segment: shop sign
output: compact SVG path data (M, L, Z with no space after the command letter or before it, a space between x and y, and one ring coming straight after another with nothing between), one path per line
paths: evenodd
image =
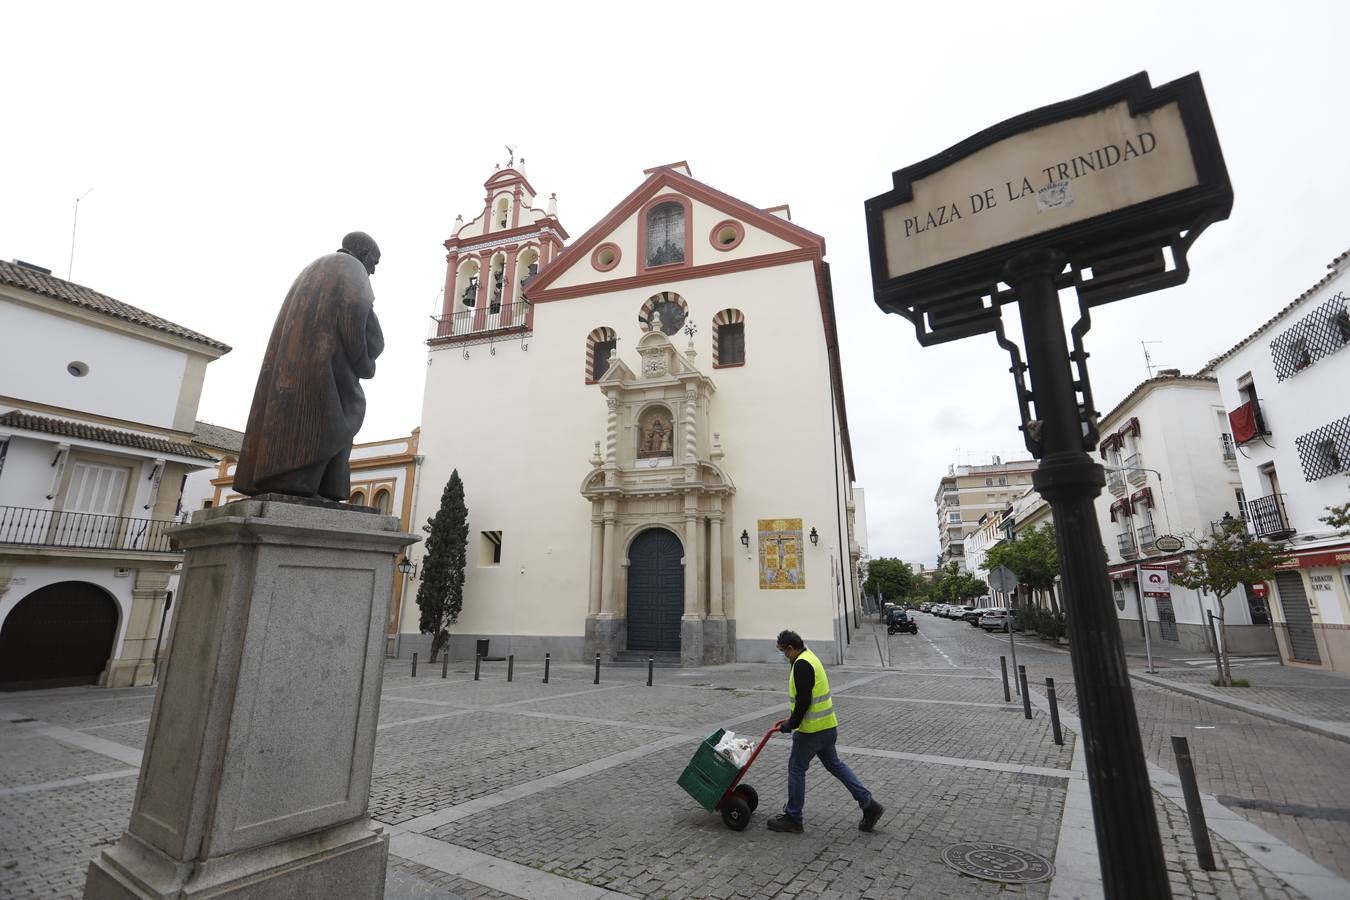
M1156 567L1140 567L1143 580L1143 592L1146 596L1155 597L1170 597L1170 574L1168 568Z

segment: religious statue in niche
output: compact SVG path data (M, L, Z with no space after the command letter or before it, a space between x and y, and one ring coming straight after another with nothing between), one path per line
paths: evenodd
M669 458L673 456L672 428L673 424L668 412L663 409L650 410L639 422L637 441L637 459Z

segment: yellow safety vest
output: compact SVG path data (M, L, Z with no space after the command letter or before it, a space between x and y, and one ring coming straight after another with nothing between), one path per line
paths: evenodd
M798 730L805 733L819 732L839 726L833 708L829 684L823 665L817 656L808 649L804 649L797 658L796 662L805 661L811 665L814 673L814 683L811 702ZM795 665L789 669L789 717L795 707L796 684L791 672Z

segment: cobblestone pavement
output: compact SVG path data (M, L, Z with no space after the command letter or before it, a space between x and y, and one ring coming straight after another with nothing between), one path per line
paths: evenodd
M387 898L629 895L654 898L719 897L947 898L1001 894L1032 897L1098 896L1095 852L1080 815L1087 791L1071 728L1064 747L1054 745L1042 702L1027 721L1018 703L1005 703L996 671L1007 645L966 626L920 616L921 634L886 637L865 624L843 666L829 667L840 718L841 755L888 809L875 833L858 832L859 810L844 790L816 765L809 771L805 834L772 834L762 824L782 804L789 739L774 736L748 775L763 800L748 829L737 834L701 808L674 783L700 740L718 726L758 738L785 712L786 666L759 664L660 670L649 689L644 669L606 669L596 687L589 667L554 664L546 686L541 665L519 664L507 684L504 664L486 664L480 682L461 664L441 680L439 668L424 665L413 679L406 661L391 662L385 678L370 813L393 833ZM135 784L134 754L142 747L153 700L151 689L73 689L0 695L0 897L78 896L88 861L126 827ZM1349 746L1152 686L1136 687L1145 746L1152 761L1168 769L1171 733L1188 734L1203 789L1256 825L1331 869L1347 872L1350 817L1337 817L1346 795ZM1307 895L1258 860L1243 839L1214 838L1219 871L1206 874L1197 866L1183 807L1156 794L1170 878L1177 896L1296 897ZM962 841L990 841L1019 847L1053 860L1060 871L1052 882L1012 887L959 874L940 860L943 848ZM1077 710L1068 655L1028 644L1018 652L1035 685L1054 676L1067 719Z
M1350 876L1350 744L1155 686L1136 682L1134 692L1144 750L1150 760L1170 772L1177 771L1169 738L1175 734L1187 737L1201 790L1214 795L1225 806L1342 876ZM1250 666L1234 673L1253 682L1253 689L1227 688L1226 695L1243 697L1246 690L1255 690L1266 698L1252 701L1267 703L1275 695L1285 707L1293 705L1299 690L1306 687L1316 693L1302 702L1311 717L1331 721L1345 718L1350 705L1350 679L1268 665ZM1061 705L1076 713L1077 703L1069 654L1029 638L1018 637L1018 662L1026 666L1033 686L1053 676ZM987 658L987 653L1008 654L1007 635L985 635L965 625L920 615L920 624L949 635L955 646L947 651L955 660L973 663ZM1207 684L1214 671L1174 664L1160 671L1184 684ZM1130 664L1142 669L1145 661L1131 657ZM1326 702L1318 693L1342 698Z

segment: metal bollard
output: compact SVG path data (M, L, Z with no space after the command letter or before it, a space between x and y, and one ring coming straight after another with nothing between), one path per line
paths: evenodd
M1000 661L1002 676L1003 690L1006 702L1011 702L1011 695L1008 677L1007 662L1007 658L1000 655Z
M507 681L512 683L513 679L514 659L514 655L509 655L508 660Z
M1047 696L1049 705L1053 738L1056 745L1062 746L1064 742L1058 712L1055 688L1053 678L1047 676L1046 683Z
M448 652L442 656L442 663L441 678L444 679L447 677L448 667Z
M648 663L647 686L653 686L653 677L654 657L649 656Z
M600 663L601 659L599 653L596 653L594 662L595 666L594 684L600 684Z
M415 651L412 656L411 673L411 677L415 678L417 675L417 671L418 655Z
M476 681L480 680L480 670L482 658L481 654L475 654L475 659L474 680Z
M1029 720L1032 719L1032 712L1027 687L1027 679L1025 666L1018 665L1018 680L1020 685L1025 718Z
M549 683L550 658L550 654L546 652L543 682L545 684Z
M1214 871L1218 868L1215 863L1193 765L1187 739L1181 736L1172 736L1171 741L1177 764L1178 775L1182 785L1190 825L1198 859L1202 868L1207 871Z

